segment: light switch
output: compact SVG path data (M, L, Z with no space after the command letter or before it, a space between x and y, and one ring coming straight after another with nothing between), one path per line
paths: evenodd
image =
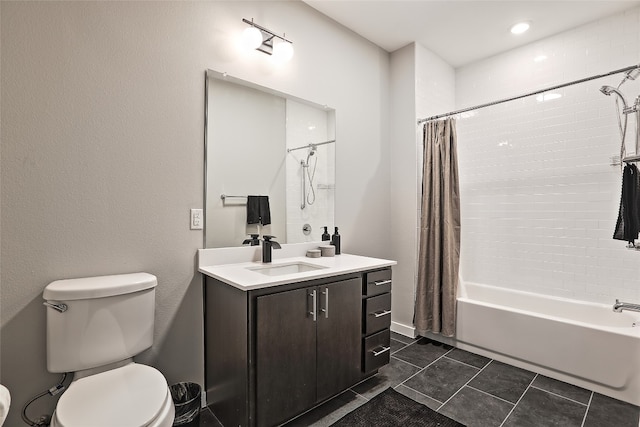
M201 209L191 209L190 220L190 229L193 230L202 230L203 228L203 210Z

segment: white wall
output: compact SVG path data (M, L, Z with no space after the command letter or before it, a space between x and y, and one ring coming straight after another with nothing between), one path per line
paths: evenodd
M2 382L11 389L13 405L7 425L20 425L20 408L29 397L51 386L59 378L45 371L45 315L40 294L45 286L56 279L145 270L158 276L155 347L138 358L159 368L171 383L184 380L203 383L202 308L201 276L195 270L196 250L202 247L202 232L188 230L189 209L203 206L204 69L211 68L337 109L337 117L336 214L345 252L390 258L389 235L388 54L299 2L1 2L1 61L2 192L1 196ZM241 20L244 16L292 38L297 53L289 64L276 66L261 52L239 53L234 42L245 27ZM34 404L31 414L50 413L55 399L43 398L44 404Z
M390 244L393 256L398 263L393 269L392 310L392 330L402 333L402 328L413 324L413 313L414 293L416 201L415 195L417 190L416 163L416 151L414 143L415 127L415 48L413 43L391 53L391 71L390 78L391 102L390 118L392 126L391 137L391 225L391 237Z
M286 214L285 210L286 188L285 160L286 156L286 100L281 97L252 88L210 77L209 85L208 108L207 170L206 247L221 247L240 246L249 234L274 235L284 238ZM263 195L269 197L271 223L267 225L247 224L247 195ZM221 199L220 194L242 196Z
M610 157L618 154L620 140L615 115L614 99L599 92L600 85L617 86L623 76L617 75L555 91L561 98L540 102L533 97L479 110L471 117L458 120L458 133L462 210L462 272L463 280L610 304L617 298L633 301L639 300L640 254L625 249L625 242L612 239L620 197L621 172L619 167L610 166ZM456 73L456 102L458 108L499 99L636 64L640 55L640 8L631 10L458 69ZM622 89L630 101L640 94L640 81L625 83ZM635 121L630 118L629 131L634 136ZM535 63L534 58L544 54L547 59Z

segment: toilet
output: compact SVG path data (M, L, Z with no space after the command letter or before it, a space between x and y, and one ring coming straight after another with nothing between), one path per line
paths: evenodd
M116 275L55 281L46 286L43 295L47 309L47 370L53 373L73 373L73 380L59 399L51 421L51 427L168 427L174 423L174 406L167 382L163 375L153 367L133 362L133 357L152 346L153 341L156 277L146 272Z

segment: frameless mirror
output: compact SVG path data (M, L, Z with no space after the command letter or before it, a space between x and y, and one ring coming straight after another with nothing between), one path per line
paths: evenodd
M280 243L295 243L320 240L324 227L334 225L335 161L335 110L331 108L289 95L211 70L207 70L205 88L205 248L238 246L251 243L251 235L274 235ZM268 199L268 216L264 210Z

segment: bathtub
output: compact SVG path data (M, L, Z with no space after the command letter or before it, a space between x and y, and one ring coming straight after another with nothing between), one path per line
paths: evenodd
M640 313L625 311L621 313L614 313L611 305L596 304L465 282L459 290L457 306L458 313L455 345L460 348L517 366L640 406Z

